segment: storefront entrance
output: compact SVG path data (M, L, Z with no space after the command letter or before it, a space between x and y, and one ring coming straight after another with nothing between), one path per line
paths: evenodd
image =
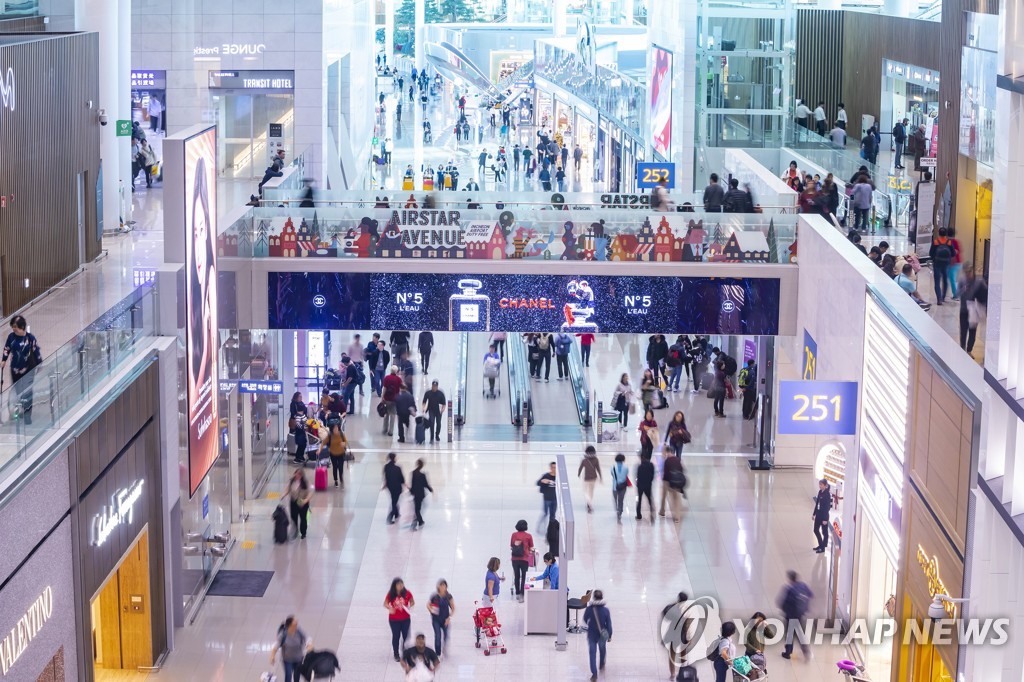
M93 646L93 661L95 680L124 680L136 674L142 680L146 674L134 672L140 668L152 666L152 616L150 586L149 539L147 525L135 542L123 556L120 562L90 602L91 626L90 632Z
M286 163L291 162L299 151L294 149L294 71L210 71L211 108L216 112L218 129L218 156L220 171L225 177L260 178L279 148L284 149Z

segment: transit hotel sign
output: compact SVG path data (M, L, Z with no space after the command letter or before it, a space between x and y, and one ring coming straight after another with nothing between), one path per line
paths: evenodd
M243 90L252 92L273 93L292 93L294 89L294 70L210 70L208 76L208 87L212 90Z
M141 498L143 490L144 480L140 478L126 488L120 489L111 497L111 504L103 508L100 513L93 516L90 532L90 545L100 547L121 524L130 524L133 520L133 513L135 506Z

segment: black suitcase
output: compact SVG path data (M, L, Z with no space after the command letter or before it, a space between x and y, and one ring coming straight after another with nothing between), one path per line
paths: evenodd
M656 409L661 409L668 408L669 404L666 396L663 390L658 389L656 399Z
M417 416L415 420L415 440L416 444L422 444L425 442L427 421L423 416Z
M677 682L699 682L695 666L685 665L680 668L676 678Z
M288 516L283 507L278 506L273 514L274 526L274 542L277 544L285 544L288 540L288 535L289 521Z

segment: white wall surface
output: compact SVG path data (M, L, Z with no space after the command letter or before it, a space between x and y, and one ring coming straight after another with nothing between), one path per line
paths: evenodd
M694 178L694 113L696 108L694 78L696 71L697 2L648 2L648 42L673 52L672 161L677 164L677 187L683 191L701 188L706 184L706 178ZM648 75L650 71L650 51L648 57ZM649 96L645 106L650 107ZM647 159L653 158L649 150Z

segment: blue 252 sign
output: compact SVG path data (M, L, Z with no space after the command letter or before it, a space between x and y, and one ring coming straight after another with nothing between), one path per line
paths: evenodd
M858 383L839 381L781 381L778 402L778 433L792 435L855 435L857 426L857 413Z

